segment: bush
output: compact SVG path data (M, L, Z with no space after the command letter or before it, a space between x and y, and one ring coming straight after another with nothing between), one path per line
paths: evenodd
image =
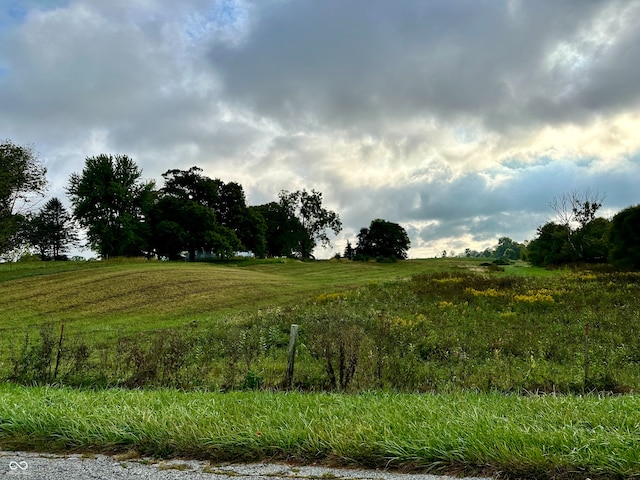
M53 379L53 358L55 341L52 325L46 324L41 327L39 331L39 337L34 341L29 338L29 333L25 334L25 341L18 355L14 356L12 351L11 363L13 367L13 371L9 378L10 381L26 384L45 384L49 382Z

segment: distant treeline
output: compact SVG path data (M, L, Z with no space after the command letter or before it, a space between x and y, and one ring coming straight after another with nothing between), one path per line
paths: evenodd
M595 216L602 206L603 196L594 191L589 190L585 192L574 192L554 198L550 204L556 215L556 221L550 221L537 228L536 237L530 242L518 243L507 237L500 238L497 247L480 252L467 249L464 256L471 257L483 257L510 260L524 259L537 266L556 266L580 263L592 264L599 263L604 264L609 263L619 267L631 269L640 269L640 205L627 207L608 219Z
M206 176L201 168L194 166L187 170L171 169L162 174L163 186L159 188L154 180L142 180L142 171L131 158L125 155L101 155L86 158L83 170L70 176L67 191L72 208L70 213L58 198L51 198L37 213L26 207L33 196L42 196L46 188L46 170L38 161L32 149L5 141L0 148L0 256L17 251L17 258L30 250L43 259L66 260L66 253L79 242L79 230L85 229L88 246L103 258L144 256L171 259L228 258L239 252L249 252L258 257L293 257L311 260L315 248L330 246L329 233L337 234L343 229L339 215L323 206L322 193L315 190L279 191L276 201L254 206L248 205L242 185ZM361 229L356 249L349 246L348 256L353 259L384 258L405 258L410 242L403 227L377 218L369 227Z

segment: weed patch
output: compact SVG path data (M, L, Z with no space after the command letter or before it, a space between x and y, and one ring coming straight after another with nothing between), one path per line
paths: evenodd
M437 392L457 390L563 393L595 391L617 393L640 391L640 342L634 328L640 313L640 274L591 271L558 273L554 276L508 276L459 269L447 272L421 273L407 280L373 283L355 288L315 293L294 305L256 308L252 311L231 313L206 320L193 319L179 327L166 328L94 338L80 334L66 335L58 353L57 323L22 329L3 377L26 385L54 383L79 386L164 387L229 391L284 388L290 324L298 324L300 330L293 387L300 390L353 392L388 389L407 392ZM588 374L585 379L585 324L590 324ZM273 268L273 264L256 264L253 268ZM296 263L295 269L309 267Z

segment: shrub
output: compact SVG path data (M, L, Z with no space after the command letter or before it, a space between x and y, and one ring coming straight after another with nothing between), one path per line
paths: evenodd
M9 378L10 381L26 384L44 384L50 382L53 378L53 368L55 339L52 324L44 324L39 331L39 337L34 341L30 339L28 333L25 334L25 341L20 351L17 356L12 355L11 360L13 371Z

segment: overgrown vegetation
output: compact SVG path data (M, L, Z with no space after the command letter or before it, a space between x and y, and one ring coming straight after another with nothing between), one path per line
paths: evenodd
M640 344L635 333L640 305L640 273L597 271L548 271L517 264L481 266L480 261L438 259L387 264L354 262L247 261L222 266L144 262L56 263L0 266L0 326L4 345L0 371L9 382L0 385L0 448L58 451L132 452L162 458L179 456L224 461L242 461L269 458L438 472L499 475L508 478L630 478L640 476L637 443L640 407L636 394L640 387ZM293 391L284 388L289 328L293 322L300 326ZM584 370L585 326L590 323L588 377Z
M13 347L13 355L6 376L14 382L135 387L147 386L192 389L229 390L250 388L281 389L285 378L289 325L299 324L300 334L293 387L303 390L365 391L376 389L413 392L485 391L562 393L592 391L623 393L640 389L640 341L635 334L640 302L640 273L569 271L549 277L514 276L482 268L414 275L411 279L372 284L360 288L312 293L310 300L280 307L261 307L228 313L205 323L185 316L181 325L158 329L149 324L147 329L92 339L80 333L64 340L61 355L57 355L58 334L54 326L36 331L22 329ZM588 375L585 379L585 324L590 328ZM241 284L231 282L230 287L235 293Z

